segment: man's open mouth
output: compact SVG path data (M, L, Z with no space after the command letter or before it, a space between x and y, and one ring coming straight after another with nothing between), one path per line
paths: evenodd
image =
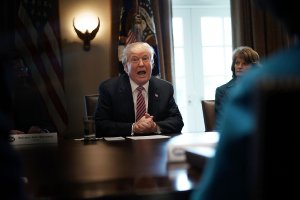
M146 73L146 71L140 71L136 73L139 75L145 75Z

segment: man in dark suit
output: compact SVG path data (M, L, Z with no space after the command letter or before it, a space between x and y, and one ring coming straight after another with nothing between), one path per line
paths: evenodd
M105 81L100 84L98 104L95 113L96 137L119 136L125 136L147 134L169 134L180 133L184 125L181 114L173 96L174 92L172 84L164 80L151 76L153 65L154 50L149 44L142 42L138 42L127 45L123 51L122 62L126 73L119 76ZM137 90L139 86L143 86L142 93L145 103L146 111L140 119L136 119L136 114L137 108L136 104L138 97L138 92Z

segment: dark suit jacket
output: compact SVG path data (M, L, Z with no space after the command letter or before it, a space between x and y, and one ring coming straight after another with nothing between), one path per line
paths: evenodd
M225 102L228 96L229 91L235 86L236 82L237 79L235 77L228 82L227 83L220 86L216 88L215 95L215 108L216 124L216 128L218 131L219 127L219 120L221 116L221 113L223 108L224 100Z
M112 136L130 136L131 134L132 125L135 121L133 97L129 78L127 74L123 74L117 77L107 80L100 84L99 89L99 96L98 103L95 114L96 137ZM153 77L149 80L148 99L148 113L153 116L156 123L160 128L162 134L171 134L180 133L184 125L181 114L175 101L173 96L174 94L174 90L172 84L164 80Z

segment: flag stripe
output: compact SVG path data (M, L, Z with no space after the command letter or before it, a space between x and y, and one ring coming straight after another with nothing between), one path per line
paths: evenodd
M130 30L129 30L127 39L126 40L126 44L129 44L137 41L136 38L135 33Z
M48 25L46 25L45 28L46 29L43 36L45 38L50 38L50 40L44 40L48 43L47 44L46 46L48 47L46 50L47 53L49 58L50 58L51 64L52 67L58 77L60 83L62 88L64 88L64 80L63 71L61 67L61 61L59 53L57 51L59 48L57 42L58 41L54 39L54 36L51 29L50 29ZM54 50L57 49L56 51ZM52 42L49 42L50 41Z

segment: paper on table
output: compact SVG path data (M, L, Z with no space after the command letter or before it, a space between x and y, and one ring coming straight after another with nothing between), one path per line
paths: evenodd
M125 140L125 138L123 137L104 137L104 140L109 141L116 141Z
M48 133L39 133L21 134L13 134L9 135L8 141L13 145L34 144L54 143L58 143L58 139L57 132L52 132Z
M185 152L187 147L210 147L210 148L214 149L217 144L219 140L219 133L217 132L211 131L213 132L209 132L189 133L185 133L177 136L171 139L167 146L168 154L168 160L171 162L181 162L186 160L186 156Z
M92 140L101 140L102 138L93 137L89 137L86 139ZM85 138L76 138L73 140L77 141L81 141L85 140Z
M170 138L170 136L162 135L151 135L147 136L132 136L126 137L133 140L137 140L152 139L157 139L166 138Z

